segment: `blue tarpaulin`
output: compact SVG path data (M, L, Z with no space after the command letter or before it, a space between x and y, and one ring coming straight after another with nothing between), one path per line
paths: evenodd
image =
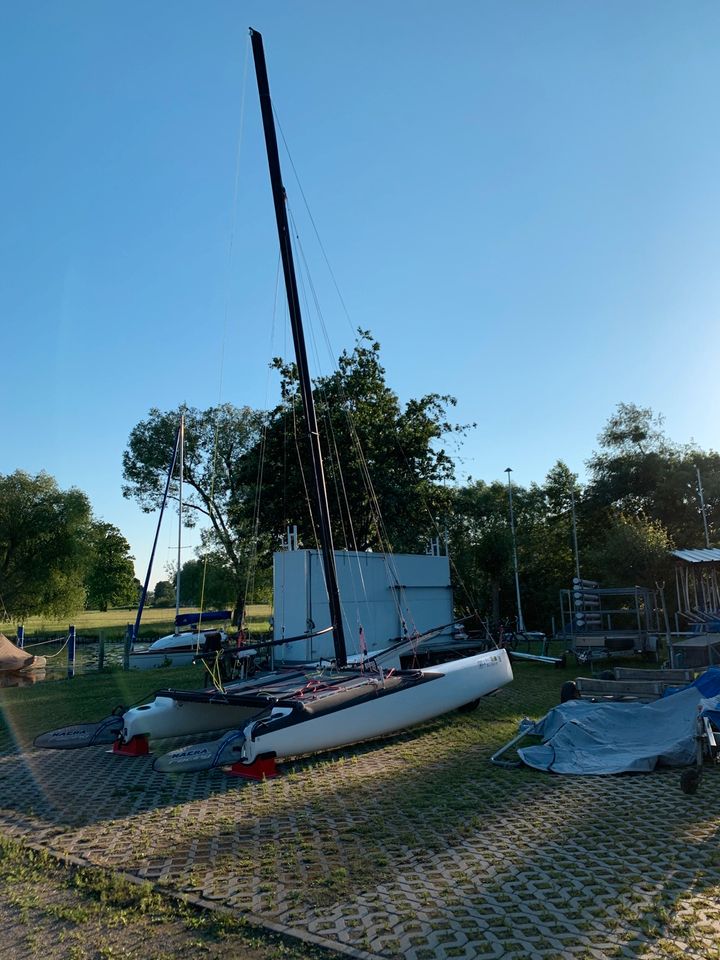
M542 736L543 744L518 749L518 753L526 764L537 769L566 774L609 774L625 772L647 772L659 765L686 766L694 761L696 754L697 715L702 712L720 727L720 668L710 668L691 684L673 691L661 699L650 703L571 700L554 708L528 732Z

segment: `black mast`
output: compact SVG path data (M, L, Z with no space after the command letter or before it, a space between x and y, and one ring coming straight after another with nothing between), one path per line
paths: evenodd
M251 28L250 32L276 218L288 304L301 392L311 448L316 506L320 527L321 551L328 594L335 655L338 666L345 666L347 660L328 503L320 441L307 357L286 209L286 197L282 179L265 58L261 34Z

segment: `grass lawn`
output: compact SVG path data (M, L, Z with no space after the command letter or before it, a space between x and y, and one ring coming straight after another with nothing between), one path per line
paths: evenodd
M106 639L123 639L128 623L135 623L136 607L112 608L108 611L84 610L65 618L55 619L40 616L28 618L24 623L26 636L64 636L67 632L69 623L75 625L79 635L88 634L97 635L101 630ZM147 607L143 610L141 632L146 631L158 636L173 631L175 613L174 608L163 608ZM248 605L246 614L251 630L266 630L268 618L271 612L271 605L267 604ZM11 622L0 623L0 631L13 638L16 632L16 624ZM182 607L181 614L198 612L198 607Z

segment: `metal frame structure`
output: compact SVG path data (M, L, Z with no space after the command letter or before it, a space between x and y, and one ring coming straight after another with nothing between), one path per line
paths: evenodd
M595 582L575 578L572 589L560 591L562 635L570 641L570 649L580 663L620 653L640 653L657 657L659 637L661 633L657 591L636 585L630 587L602 588Z

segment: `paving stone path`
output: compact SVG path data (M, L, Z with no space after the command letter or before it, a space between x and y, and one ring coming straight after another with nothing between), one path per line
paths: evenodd
M720 959L720 769L708 769L694 798L680 792L677 772L609 778L559 778L529 771L507 773L488 766L489 745L482 740L482 715L455 720L453 750L437 750L443 723L429 724L418 733L284 766L281 778L252 784L217 772L168 777L152 772L151 759L115 757L100 747L71 752L19 750L0 756L0 829L8 836L32 840L53 852L150 880L166 890L189 894L208 905L219 905L351 956L419 960L454 958L669 958Z

